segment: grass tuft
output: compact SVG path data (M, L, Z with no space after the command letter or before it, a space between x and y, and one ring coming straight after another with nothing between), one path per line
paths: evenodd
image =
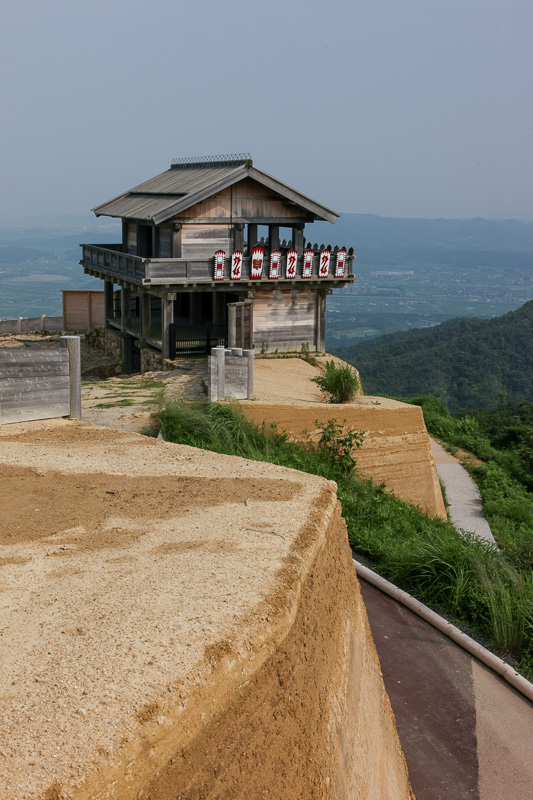
M326 371L324 375L317 376L312 379L319 387L321 391L329 395L328 401L332 403L345 403L351 401L356 395L359 388L359 380L355 371L349 364L338 365L332 360L326 362Z

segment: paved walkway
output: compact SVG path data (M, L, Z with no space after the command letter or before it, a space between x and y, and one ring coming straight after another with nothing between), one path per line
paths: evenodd
M457 459L446 451L440 444L430 437L432 452L440 480L445 486L451 520L455 527L471 533L495 545L495 541L489 525L483 514L481 496L477 486L468 473Z
M533 705L495 674L427 623L374 587L361 580L361 587L380 661L386 688L390 697L402 746L406 757L413 790L419 800L533 800Z

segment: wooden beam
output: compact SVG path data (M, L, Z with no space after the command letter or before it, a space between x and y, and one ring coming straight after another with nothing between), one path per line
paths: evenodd
M140 296L141 302L141 333L142 337L149 337L151 330L151 295L146 292L142 292Z
M236 303L229 303L228 306L228 347L233 348L237 346L236 341L236 313L238 307Z
M168 359L170 355L170 326L174 321L174 301L172 300L162 299L162 321L161 319L162 328L161 332L162 338L162 355L163 359Z
M122 285L121 292L121 326L124 331L131 326L131 290L128 285Z
M70 417L80 420L82 419L81 392L81 359L80 336L60 336L60 345L68 350L69 368L69 383L70 405Z
M106 279L104 282L104 325L107 330L111 327L109 321L114 317L114 285L112 281Z

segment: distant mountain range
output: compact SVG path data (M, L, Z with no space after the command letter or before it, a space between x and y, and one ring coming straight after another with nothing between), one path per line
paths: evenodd
M467 409L493 408L501 398L511 401L533 401L533 300L518 309L502 316L487 320L476 318L453 319L433 328L394 333L351 346L331 350L358 368L366 394L381 394L407 398L423 394L431 394L443 400L452 412Z
M440 219L393 218L368 214L343 214L332 227L330 223L319 222L306 226L306 235L309 240L353 246L358 258L375 258L380 252L393 250L401 258L401 250L416 250L445 253L450 251L495 250L533 252L533 222L522 222L514 219L504 220L490 220L478 218L468 220Z

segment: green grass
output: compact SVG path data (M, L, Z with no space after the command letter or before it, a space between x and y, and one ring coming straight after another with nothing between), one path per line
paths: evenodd
M422 407L426 427L430 433L446 443L451 451L459 447L473 453L484 462L481 466L465 465L479 487L483 502L483 510L496 540L511 565L521 570L533 572L533 495L529 488L532 477L527 467L531 451L527 449L525 444L496 446L497 436L491 438L483 429L477 418L467 415L455 418L440 400L430 396L421 396L409 401ZM502 422L500 428L500 438L507 432L517 429L508 427ZM527 430L527 426L522 426L522 430ZM491 412L482 412L485 416Z
M137 404L133 400L129 399L122 399L114 403L100 403L95 406L97 408L110 408L115 407L132 406Z
M332 360L326 362L326 371L324 375L317 376L312 379L319 387L321 391L329 395L328 401L332 403L345 403L350 401L355 397L359 387L359 380L355 371L349 364L338 365Z
M514 566L498 551L473 537L463 537L446 521L425 514L389 493L385 488L357 478L335 454L335 448L304 445L290 440L287 435L273 427L258 427L247 420L238 406L175 402L163 406L158 414L164 439L214 451L287 466L336 481L351 544L356 553L371 559L376 570L425 602L435 606L491 639L493 648L505 657L513 657L525 676L533 677L533 585L528 573Z

